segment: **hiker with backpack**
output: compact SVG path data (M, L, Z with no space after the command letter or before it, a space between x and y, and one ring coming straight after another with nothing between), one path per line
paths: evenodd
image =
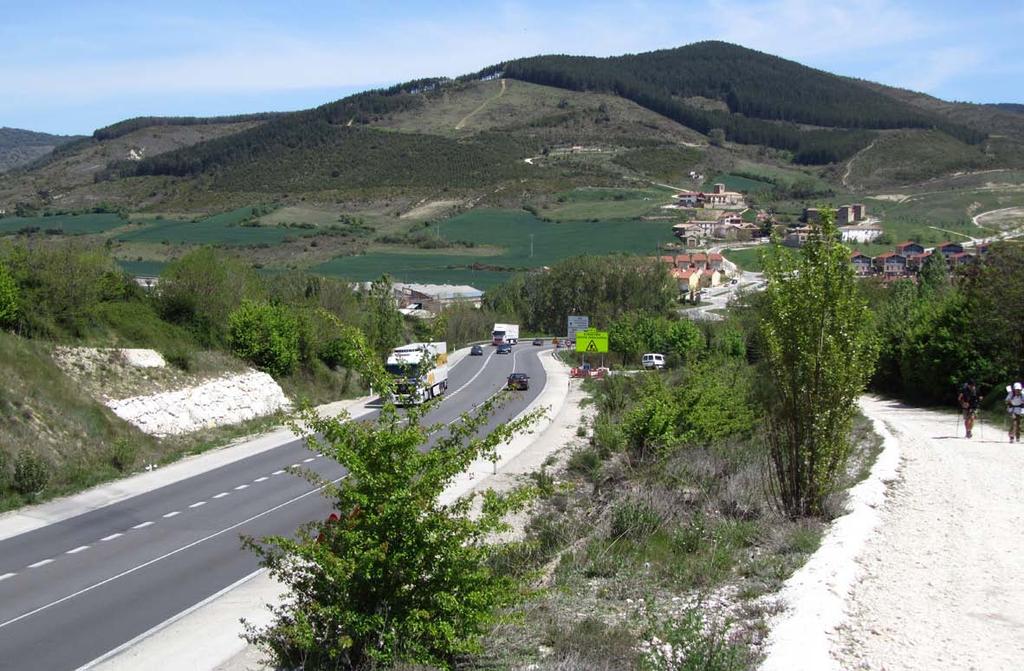
M974 423L978 408L982 398L978 393L974 380L969 380L963 385L958 396L958 402L963 412L964 423L966 431L966 438L971 438Z
M1019 382L1015 382L1009 390L1008 394L1005 400L1009 417L1009 437L1010 443L1020 442L1021 428L1021 418L1024 413L1024 386Z

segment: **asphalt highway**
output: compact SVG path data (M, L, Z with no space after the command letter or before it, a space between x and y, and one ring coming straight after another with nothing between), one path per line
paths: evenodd
M0 669L77 669L258 570L255 556L241 548L239 536L291 535L302 523L326 517L331 507L307 481L284 470L290 466L305 467L333 480L346 473L340 465L311 451L298 439L279 447L141 495L0 542ZM448 425L502 389L510 372L525 372L531 377L529 391L512 393L490 421L491 426L515 417L542 391L546 376L537 355L547 348L519 344L510 355L496 355L494 347L486 347L482 357L468 356L450 369L448 391L442 402L427 415L427 422Z

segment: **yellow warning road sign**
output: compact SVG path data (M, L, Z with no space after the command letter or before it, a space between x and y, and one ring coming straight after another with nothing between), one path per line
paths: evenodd
M608 332L595 330L597 329L590 328L576 332L576 351L582 353L608 353Z

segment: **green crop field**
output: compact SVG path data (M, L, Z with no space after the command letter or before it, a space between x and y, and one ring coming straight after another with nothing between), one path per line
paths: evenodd
M760 181L737 175L729 174L719 174L706 181L703 187L706 190L711 189L714 184L721 183L725 185L728 190L753 193L771 189L773 186L770 182Z
M541 211L543 218L559 222L616 219L633 219L648 215L665 214L659 208L663 205L671 202L672 191L665 189L580 188L558 195L556 204Z
M399 254L388 252L377 252L358 256L340 257L315 267L314 271L359 280L372 280L387 272L400 281L463 282L486 288L502 281L509 275L507 271L474 270L468 267L476 260L489 266L505 269L531 268L553 264L567 257L584 254L628 253L654 255L659 245L673 240L670 225L664 222L610 220L595 222L554 223L542 221L525 211L505 210L480 210L466 213L441 223L438 230L445 239L471 241L484 246L503 248L502 254L478 257L440 253L432 254ZM531 235L534 251L531 257Z
M155 261L136 261L118 260L119 265L128 273L135 276L159 276L163 269L167 264L163 262Z
M246 207L215 215L195 222L163 219L154 221L143 228L122 234L117 237L119 241L181 244L243 246L266 244L279 244L286 238L292 238L315 235L315 230L260 226L243 226L239 224L252 216L252 208Z
M107 213L94 214L38 216L34 217L8 217L0 218L0 235L17 233L19 230L36 228L43 232L58 231L67 235L75 235L100 233L123 226L128 223L117 214Z

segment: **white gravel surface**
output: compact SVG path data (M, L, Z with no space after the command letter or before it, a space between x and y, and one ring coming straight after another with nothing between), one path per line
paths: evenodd
M902 456L900 478L893 484L881 513L881 525L860 556L861 578L849 597L847 622L831 635L834 658L842 669L909 670L1016 670L1024 668L1024 445L1010 444L1002 426L978 425L969 441L952 414L910 408L891 401L870 398L862 403L867 416L885 423L899 443Z

